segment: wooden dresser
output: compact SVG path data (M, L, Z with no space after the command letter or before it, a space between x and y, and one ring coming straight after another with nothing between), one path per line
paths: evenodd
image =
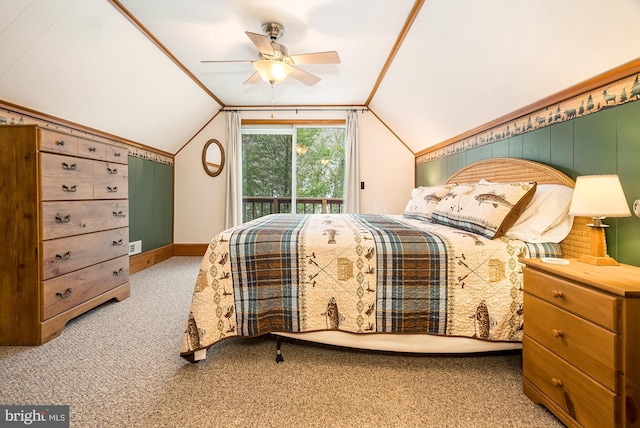
M0 223L0 235L4 240L0 250L0 345L40 345L59 335L69 320L113 298L119 301L129 297L128 218L128 154L125 148L31 125L0 126L0 211L4 217Z
M544 405L569 427L640 427L640 268L626 265L614 266L594 266L574 260L568 265L551 265L536 259L526 259L525 263L524 288L523 386L525 394L536 403Z

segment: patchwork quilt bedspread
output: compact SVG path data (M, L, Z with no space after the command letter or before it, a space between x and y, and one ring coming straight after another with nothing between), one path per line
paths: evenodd
M304 332L322 330L341 330L356 333L420 333L469 337L498 341L522 341L522 265L518 259L523 257L560 256L560 246L543 244L534 245L504 238L490 240L469 232L399 216L344 214L313 215L273 214L225 231L212 239L201 265L180 349L183 356L232 336L255 336L273 332Z

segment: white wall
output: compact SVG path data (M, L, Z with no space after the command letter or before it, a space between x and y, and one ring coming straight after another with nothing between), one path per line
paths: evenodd
M201 165L201 152L206 142L213 138L218 139L226 150L226 113L220 113L175 156L175 197L174 242L178 244L208 243L213 236L224 229L226 178L226 169L217 177L210 177L204 171ZM365 189L360 191L361 213L402 214L413 188L415 174L414 155L370 112L359 112L360 176L360 181L365 181ZM346 115L345 111L308 111L300 110L296 112L275 112L275 119L345 119ZM242 119L269 119L272 113L243 111L241 115Z
M226 124L226 114L220 113L208 124L185 146L174 157L174 174L175 178L174 191L174 243L207 243L215 234L224 229L225 198L226 186L226 170L216 177L211 177L205 173L202 164L202 150L207 141L211 139L218 139L226 150L227 145L225 136Z
M360 191L360 213L399 214L403 213L415 183L415 155L397 139L376 116L369 112L359 116L360 170L361 181L365 181L365 189Z

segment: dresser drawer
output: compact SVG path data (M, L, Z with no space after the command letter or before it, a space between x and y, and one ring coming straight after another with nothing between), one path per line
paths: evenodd
M77 137L43 129L40 129L40 139L39 150L44 151L72 155L77 155L77 150L78 141Z
M59 314L128 281L129 261L128 256L123 256L118 258L101 263L42 282L42 297L43 307L42 312L42 321Z
M619 318L621 299L609 294L603 293L590 288L578 285L571 281L529 268L525 268L524 275L525 291L559 307L565 309L608 329L617 333L621 332L621 322Z
M611 390L618 390L620 386L617 377L621 363L615 355L619 355L620 345L620 337L612 332L589 322L525 292L524 297L524 328L526 334L564 359L571 361L573 365L588 374Z
M45 280L77 270L94 264L128 254L128 228L120 228L111 230L45 241L42 242L43 279Z
M106 144L90 140L79 138L78 141L78 156L94 159L101 160L106 160L107 155L106 148Z
M114 200L112 201L42 202L42 239L45 240L124 227L128 227L128 200Z
M585 427L613 427L620 424L614 418L619 415L622 402L621 396L615 394L542 346L525 334L523 341L523 376L530 381L570 416Z
M68 200L93 199L93 160L83 159L48 153L40 153L41 185L41 200Z
M119 163L124 164L128 163L128 149L124 147L117 146L111 145L106 145L106 160L111 162L115 162Z
M128 166L126 165L109 162L94 162L93 181L94 185L93 194L95 199L123 199L128 198Z

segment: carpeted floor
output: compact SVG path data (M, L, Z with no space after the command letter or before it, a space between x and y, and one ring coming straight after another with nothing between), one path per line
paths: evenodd
M211 348L205 361L192 365L179 357L179 346L200 262L200 257L176 257L131 276L132 296L123 302L110 302L69 322L61 336L40 347L0 347L0 404L31 405L70 405L71 427L341 427L352 426L375 427L559 427L564 426L547 410L530 402L522 392L520 355L456 356L403 355L361 352L293 342L283 344L284 363L275 364L275 341L268 337L248 340L227 340Z

